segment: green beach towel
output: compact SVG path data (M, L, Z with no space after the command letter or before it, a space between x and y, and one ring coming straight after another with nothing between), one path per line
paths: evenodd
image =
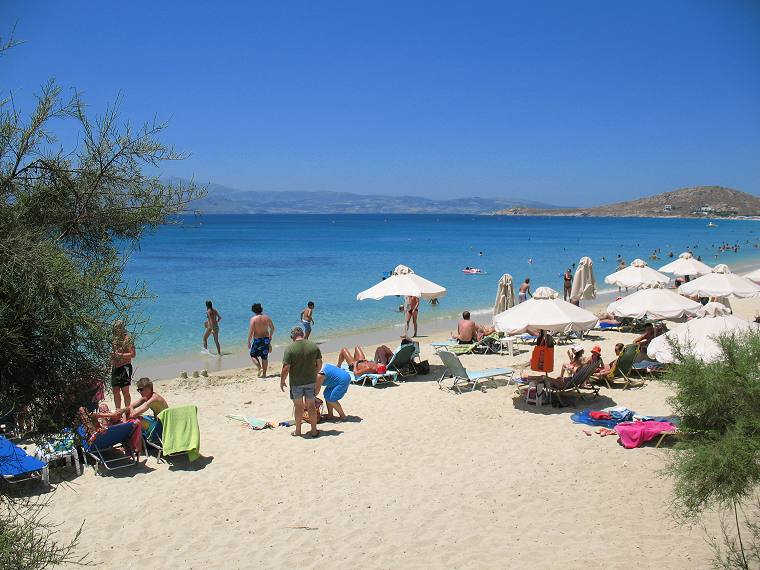
M168 408L159 413L158 418L163 427L162 435L164 455L169 455L186 452L191 462L200 457L199 451L200 443L200 432L197 417L197 407L193 405L188 405Z

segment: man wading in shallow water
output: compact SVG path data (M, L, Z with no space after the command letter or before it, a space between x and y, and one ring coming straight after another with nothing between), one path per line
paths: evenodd
M271 340L275 331L275 327L270 317L263 313L263 309L261 303L256 303L251 306L255 316L250 319L248 341L248 347L250 351L250 355L253 363L257 369L257 377L261 378L266 377L268 362L268 356L271 349Z

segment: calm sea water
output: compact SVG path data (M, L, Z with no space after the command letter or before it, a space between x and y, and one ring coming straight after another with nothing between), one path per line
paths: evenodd
M178 225L166 225L145 239L127 266L126 277L145 281L157 298L143 307L151 325L138 341L142 357L155 358L200 350L206 299L211 299L222 315L221 336L224 352L241 350L245 345L251 303L260 302L278 327L275 342L285 342L289 328L299 323L300 312L309 300L316 302L314 338L323 339L355 331L398 326L402 316L396 311L401 299L389 298L379 301L355 301L356 293L377 283L385 272L402 263L449 290L438 306L422 303L420 321L448 318L464 309L487 311L494 300L497 282L503 273L511 273L517 284L529 276L534 289L544 284L561 291L561 272L585 255L592 257L601 289L603 277L615 270L618 253L629 262L639 256L657 268L668 262L667 253L672 250L676 255L688 248L710 265L721 262L735 268L759 258L760 222L718 220L716 228L707 228L707 220L640 219L398 215L213 215L182 217ZM724 242L741 244L739 253L718 253L715 247ZM466 275L460 270L466 266L480 267L486 275ZM662 248L662 261L647 260L653 249Z

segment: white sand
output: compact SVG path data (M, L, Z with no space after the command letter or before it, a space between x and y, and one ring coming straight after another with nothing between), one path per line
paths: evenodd
M433 374L400 385L378 388L352 386L343 401L346 412L362 421L319 425L324 433L318 440L292 438L288 427L254 432L224 417L236 413L277 421L289 418L292 406L275 379L256 380L250 369L217 374L208 379L167 382L159 388L171 404L198 404L204 458L191 465L183 458L160 464L152 456L140 466L100 478L90 468L68 486L60 484L52 498L51 517L63 523L62 537L70 537L85 520L80 549L106 568L169 568L340 567L385 568L562 567L708 568L710 553L701 530L677 527L668 513L672 484L657 473L672 450L649 447L626 451L613 437L587 436L569 417L577 408L535 408L515 399L515 388L501 386L461 395L439 390L435 379L441 362L430 351L430 337L423 343L423 356L434 365ZM603 389L593 407L624 405L646 414L668 414L666 387L654 382L639 390ZM515 356L466 356L461 359L472 369L527 363L527 351ZM587 349L598 342L609 360L614 343L634 336L607 332L604 339L582 342ZM564 349L558 346L556 362L564 362Z

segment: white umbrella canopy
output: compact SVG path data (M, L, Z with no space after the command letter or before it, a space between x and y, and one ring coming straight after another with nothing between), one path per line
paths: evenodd
M587 330L595 326L598 322L598 317L592 313L586 310L560 299L557 292L547 287L539 287L534 293L532 298L494 316L494 325L497 330L510 334L517 334L522 333L529 329L541 329L551 331L578 331Z
M640 290L624 298L610 304L607 309L609 313L619 317L625 317L641 319L647 318L652 319L670 319L679 318L689 315L694 315L703 308L701 304L669 290L658 287L653 287Z
M364 300L369 299L378 300L388 296L412 296L427 299L431 299L441 297L446 294L446 288L436 284L416 274L409 268L403 265L399 265L394 270L391 276L372 287L357 294L357 300Z
M725 306L715 303L709 303L705 307L706 316L691 320L652 340L648 346L647 352L648 356L660 362L667 363L673 362L675 358L671 349L670 341L674 341L680 346L688 347L694 354L706 362L710 362L720 357L720 349L714 337L726 332L733 332L742 333L753 329L758 331L758 325L729 314ZM716 305L711 309L707 308L711 305ZM708 316L712 313L716 316Z
M619 271L613 273L605 277L605 283L615 285L622 288L635 288L655 285L659 283L665 285L670 281L670 278L650 267L642 259L635 259L629 266Z
M673 274L679 276L704 275L712 272L712 268L706 264L698 260L689 252L684 252L675 260L661 267L658 271Z
M680 286L678 290L681 295L717 298L722 297L729 297L748 298L760 296L760 286L746 278L731 272L727 265L720 264L715 266L710 274L704 275Z
M760 269L758 269L744 276L746 277L746 278L756 283L760 284Z
M515 303L514 296L513 277L509 274L504 274L499 281L497 291L493 312L494 315L498 314L514 306Z
M585 300L595 299L597 286L594 274L592 260L588 257L582 257L579 262L572 285L570 299Z

